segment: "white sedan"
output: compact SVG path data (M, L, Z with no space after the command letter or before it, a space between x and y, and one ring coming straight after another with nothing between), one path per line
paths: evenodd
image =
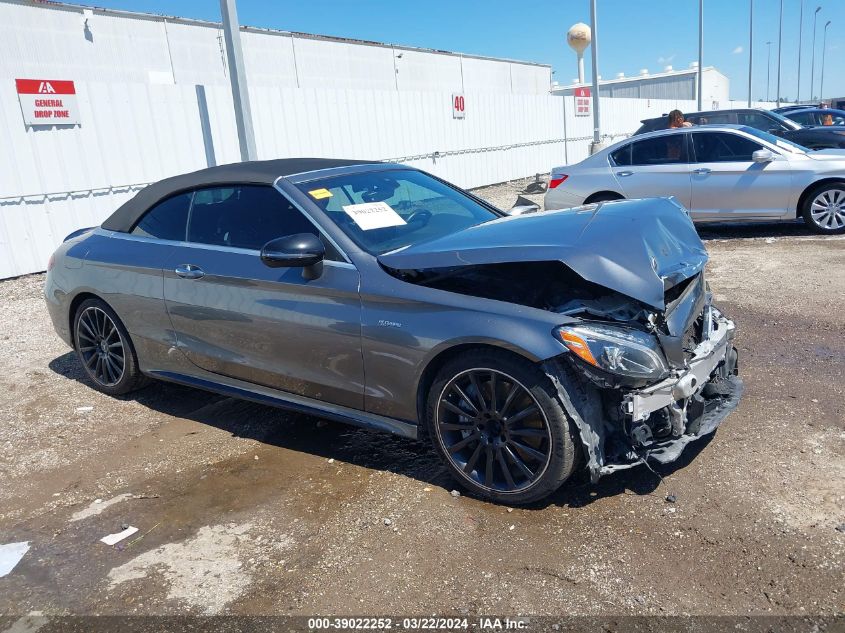
M794 219L800 215L815 232L829 234L845 232L845 151L832 149L813 151L796 144L747 126L709 125L659 131L630 138L598 152L578 164L553 168L544 202L546 210L567 208L584 204L616 199L673 196L685 207L695 222L778 220Z

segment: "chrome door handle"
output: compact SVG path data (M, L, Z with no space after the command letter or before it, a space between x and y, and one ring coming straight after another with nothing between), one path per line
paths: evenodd
M634 174L634 172L632 171L621 171L616 173L617 176L624 177L630 176Z
M204 271L198 266L187 264L177 266L174 272L179 277L187 279L198 279L204 276Z
M707 168L698 168L693 170L693 173L698 174L707 174L711 173L711 169Z

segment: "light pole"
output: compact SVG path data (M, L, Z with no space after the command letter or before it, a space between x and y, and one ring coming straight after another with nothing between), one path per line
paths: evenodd
M704 34L703 17L704 11L703 4L703 0L699 0L699 46L697 87L697 105L698 111L702 111L702 97L703 75L703 46Z
M591 51L592 69L593 88L592 101L594 125L594 136L591 154L601 149L600 118L600 101L598 71L598 36L597 21L596 0L591 0L591 17L592 47Z
M748 107L751 108L752 96L752 79L753 57L753 0L749 0L750 7L749 30L749 58L748 81Z
M257 159L257 155L247 82L244 67L239 25L235 0L220 0L221 10L229 73L234 107L236 127L242 161L251 161Z
M782 42L783 11L783 0L780 0L780 11L779 28L778 51L777 83L777 92L776 101L777 107L780 107L781 83L781 64Z
M814 78L814 67L815 49L816 27L817 14L821 10L820 6L815 9L814 15L813 28L812 52L811 59L811 74L810 95L810 99L813 100L814 98L813 92Z
M821 71L820 86L820 99L823 99L823 85L825 64L826 54L826 34L828 26L832 23L829 19L824 26L823 35L822 63Z
M801 71L801 56L802 44L803 22L803 8L804 0L800 0L800 7L799 30L798 55L798 80L796 102L800 102Z
M770 61L771 53L771 41L766 41L767 49L767 71L766 94L766 101L769 102L770 100L770 69L771 65Z

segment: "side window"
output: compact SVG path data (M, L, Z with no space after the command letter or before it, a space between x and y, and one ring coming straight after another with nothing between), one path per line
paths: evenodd
M627 166L631 165L631 143L611 153L611 158L616 166Z
M631 165L657 165L683 163L687 162L685 134L670 134L631 143Z
M733 124L737 123L737 117L735 113L705 113L707 114L695 115L691 115L685 118L694 125L723 124Z
M763 146L740 135L721 132L704 133L700 132L692 135L696 162L750 162L754 151L762 149Z
M770 130L783 130L787 129L784 124L777 120L755 112L747 112L743 113L738 113L737 117L739 125L745 125L767 132Z
M186 226L191 200L191 193L183 193L169 198L150 208L132 230L131 234L141 236L167 240L184 241L186 234Z
M790 114L789 118L798 123L802 125L809 126L816 125L815 119L812 113L802 112L795 112L797 113Z
M187 241L206 244L258 250L270 240L292 234L309 233L320 236L317 227L273 187L259 185L232 185L196 190L188 219ZM323 240L326 245L328 259L339 259L327 240Z

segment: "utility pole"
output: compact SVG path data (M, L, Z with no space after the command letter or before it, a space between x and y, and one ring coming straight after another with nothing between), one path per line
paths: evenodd
M697 102L698 112L703 110L702 104L703 70L703 52L704 30L703 20L704 10L703 0L699 0L699 46L698 65L697 88Z
M810 99L813 100L814 98L813 90L814 82L814 69L815 49L816 29L816 25L817 15L821 8L820 6L815 9L813 25L812 53L811 58L811 74L810 95Z
M766 41L767 49L767 69L766 92L766 101L770 103L770 69L771 65L770 61L771 53L771 41Z
M597 19L596 0L591 0L591 26L592 40L591 47L592 71L593 87L592 102L594 125L594 137L591 149L591 154L601 149L600 118L600 103L598 71L598 44L599 40L598 36Z
M820 100L824 100L823 93L823 85L825 65L826 53L826 35L827 29L831 23L829 19L824 26L823 35L822 65L821 69L820 88Z
M783 0L780 0L780 11L779 28L778 51L777 83L777 92L776 101L777 107L780 107L781 99L780 101L781 89L781 65L782 43L783 15Z
M749 0L750 13L749 14L749 58L748 81L748 100L747 102L748 108L751 108L752 100L752 82L753 60L753 0Z
M240 151L242 161L256 160L257 156L248 90L243 61L239 25L235 0L220 0L222 18L229 74L231 86Z
M801 73L801 62L802 44L803 22L803 8L804 0L800 0L799 34L798 51L798 72L797 91L796 102L800 102Z

